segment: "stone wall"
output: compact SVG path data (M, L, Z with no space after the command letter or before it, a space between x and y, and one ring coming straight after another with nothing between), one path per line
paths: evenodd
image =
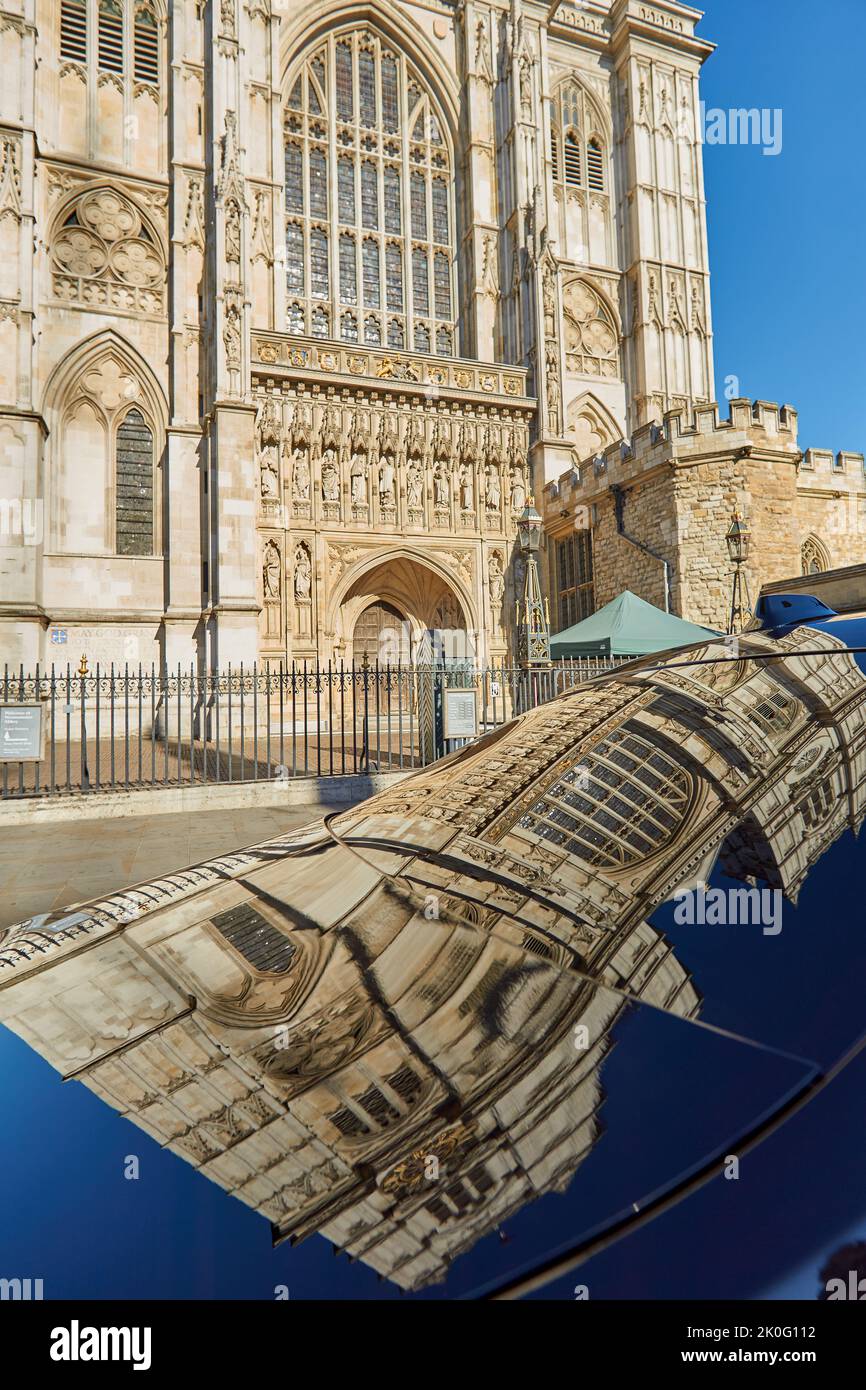
M699 407L690 421L679 412L668 412L661 427L645 426L632 438L583 463L544 489L542 504L547 532L554 539L575 525L592 527L596 607L601 607L626 588L664 608L663 568L660 561L626 541L617 530L615 498L621 496L623 529L671 564L673 611L688 620L720 629L727 626L733 577L725 539L735 508L751 529L751 548L745 574L753 602L764 583L799 573L812 556L822 570L863 561L866 550L866 479L863 455L811 450L802 455L797 442L797 412L790 407L759 401L733 400L728 420L719 420L718 406Z

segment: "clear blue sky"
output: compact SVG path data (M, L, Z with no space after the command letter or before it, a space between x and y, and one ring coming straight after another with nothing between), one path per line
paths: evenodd
M694 0L706 12L697 32L719 47L703 68L702 89L707 108L782 108L784 145L778 157L765 157L758 147L706 146L704 150L709 219L717 398L724 402L725 376L738 375L743 396L790 403L800 411L800 446L866 451L866 356L863 339L866 311L864 150L863 56L866 51L866 0L840 0L828 7L796 0Z

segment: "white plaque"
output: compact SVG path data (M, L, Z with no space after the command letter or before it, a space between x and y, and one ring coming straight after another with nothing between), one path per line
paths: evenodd
M6 703L0 705L0 761L10 762L41 761L42 757L43 734L42 725L43 708L41 704Z
M474 688L444 688L443 735L447 739L476 737L478 732L477 703L477 696Z

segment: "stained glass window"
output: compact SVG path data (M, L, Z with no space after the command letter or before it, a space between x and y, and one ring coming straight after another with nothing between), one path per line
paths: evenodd
M373 128L377 125L376 104L376 87L375 60L373 54L367 51L360 51L358 61L360 101L360 122L364 127Z
M397 63L392 57L383 57L381 67L382 100L383 114L383 126L386 132L393 133L399 129L399 96Z
M447 255L441 252L437 252L434 258L434 278L435 310L437 319L451 319L451 312L450 264Z
M352 120L354 105L353 96L352 51L350 45L341 42L337 45L336 62L337 114L342 120Z
M366 239L363 244L363 271L364 301L366 306L372 308L380 308L380 281L379 248L378 242L371 239Z
M314 149L310 152L309 161L309 195L311 216L327 217L328 200L327 179L327 161L324 152L318 149Z
M302 214L304 210L303 185L303 155L300 147L293 144L287 144L285 151L285 182L286 208L288 212Z
M402 253L400 247L393 243L389 243L386 248L386 292L387 308L393 310L403 310L403 276Z
M287 241L287 289L290 294L304 295L304 241L302 227L296 223L288 223L286 231Z
M429 311L429 290L427 254L423 249L415 248L412 254L413 296L415 314L427 315Z
M400 234L402 228L401 203L401 184L399 171L391 166L386 166L384 173L384 208L385 232Z
M365 228L378 229L378 178L376 165L369 161L365 161L361 167L361 184L362 224Z
M342 304L357 304L357 284L355 239L351 234L343 233L340 237L340 296Z
M451 161L446 120L412 66L370 27L323 38L314 52L289 74L285 176L288 318L289 331L404 349L451 354L454 350L454 260L450 205ZM378 314L387 308L387 322Z
M413 172L411 176L411 203L412 233L413 237L427 239L427 181L421 172Z
M326 232L315 227L310 233L310 252L311 286L312 293L315 298L327 299L329 295L328 237Z
M338 162L338 207L339 219L342 223L355 224L355 169L354 162L351 158L341 157Z
M450 245L449 211L448 206L448 191L445 181L440 178L435 178L432 184L433 234L434 241L442 245Z

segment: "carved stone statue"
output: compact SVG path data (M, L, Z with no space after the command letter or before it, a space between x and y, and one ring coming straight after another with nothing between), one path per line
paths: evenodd
M280 552L277 543L271 538L265 544L263 555L263 594L266 599L279 599L281 590L281 575L282 565Z
M299 444L295 450L293 460L293 496L296 501L309 501L310 495L310 468L305 446Z
M322 495L324 502L339 502L339 474L338 470L336 452L333 446L329 444L324 451L321 471Z
M504 599L505 591L505 582L502 559L498 552L493 552L490 557L488 571L491 608L494 618L498 616Z
M499 509L501 502L501 485L499 468L494 463L488 463L486 470L486 505L488 510L495 511Z
M350 466L351 498L353 505L360 506L367 505L367 464L366 457L363 453L356 451L352 457Z
M295 551L294 576L294 589L295 597L298 602L309 602L311 595L312 570L309 552L305 544L301 542Z
M279 494L279 477L275 449L269 445L261 456L260 465L260 486L262 498L268 499L277 498Z
M423 477L420 464L414 459L409 465L407 475L407 502L409 509L420 510L423 504Z
M459 476L461 509L470 512L474 509L474 483L472 466L465 464L461 467Z
M440 458L436 464L434 472L434 499L436 507L447 507L450 502L450 478L443 462Z
M556 348L550 345L546 353L546 395L549 423L553 430L559 431L559 411L560 395L558 375L559 371L558 358Z
M395 506L395 491L396 473L390 457L386 456L381 462L379 470L379 495L380 505L387 507Z
M227 202L225 217L225 254L227 262L240 262L240 209L235 199L231 199Z
M526 504L526 481L523 469L516 464L512 470L511 485L511 508L513 512L522 512Z

